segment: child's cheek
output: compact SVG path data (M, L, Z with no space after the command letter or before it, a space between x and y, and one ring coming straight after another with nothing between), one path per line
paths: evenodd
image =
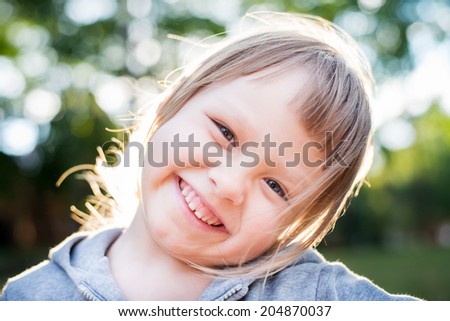
M170 148L170 158L176 166L186 168L199 168L205 166L205 146L207 147L211 142L211 140L205 132L200 129L196 129L198 130L181 133L173 138Z
M203 153L205 149L205 144L211 144L210 139L204 131L200 130L195 130L190 126L180 126L175 123L161 127L155 134L148 144L146 156L148 164L152 167L164 167L166 166L183 168L190 167L204 167L204 162Z
M150 141L147 143L146 150L146 165L152 167L160 167L167 166L168 162L168 154L170 143L170 141L164 139L164 129L162 128L157 131Z

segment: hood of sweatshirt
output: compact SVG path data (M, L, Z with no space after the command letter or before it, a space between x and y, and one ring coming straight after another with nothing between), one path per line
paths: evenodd
M76 233L68 238L59 245L51 250L49 255L50 261L66 272L67 276L80 291L88 300L123 300L124 298L113 277L111 272L108 257L105 255L109 247L119 236L122 233L122 229L114 228L99 231L93 234L88 232L82 232Z

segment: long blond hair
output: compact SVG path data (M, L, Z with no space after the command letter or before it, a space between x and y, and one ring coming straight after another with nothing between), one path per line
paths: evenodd
M352 39L343 31L331 23L320 18L296 14L264 12L251 14L259 23L258 27L246 33L225 39L203 59L186 69L160 97L154 117L143 117L136 129L144 143L149 141L157 129L169 120L201 89L220 82L255 73L270 68L274 74L300 67L311 73L311 83L314 89L307 99L301 99L304 103L298 106L298 115L310 136L317 137L328 152L322 166L318 169L321 173L312 185L306 187L301 185L291 193L291 206L282 213L287 223L277 233L278 239L271 249L258 259L235 267L197 267L205 272L224 277L247 276L266 276L277 272L292 263L307 249L318 244L333 227L337 219L343 214L350 199L359 189L367 172L370 159L372 128L370 98L373 82L370 67L366 59ZM114 218L125 206L120 202L121 192L108 177L112 171L98 165L85 173L85 177L97 191L89 203L91 212L89 216L75 209L78 219L81 215L86 226L97 226L99 221L103 224L108 217ZM336 161L338 156L341 162Z

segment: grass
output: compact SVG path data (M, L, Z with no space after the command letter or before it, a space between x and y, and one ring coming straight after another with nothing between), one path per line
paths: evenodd
M321 252L330 261L336 260L340 261L356 273L365 276L381 287L391 293L406 293L426 300L435 301L446 301L450 300L450 249L433 247L421 247L398 250L386 250L375 248L341 249L336 250L322 249Z
M356 273L364 276L391 293L406 293L427 300L435 300L450 301L450 248L422 247L399 250L385 250L377 248L360 248L330 249L321 247L321 252L330 261L339 260ZM0 289L8 278L41 261L46 258L48 250L44 248L18 251L11 249L0 248Z

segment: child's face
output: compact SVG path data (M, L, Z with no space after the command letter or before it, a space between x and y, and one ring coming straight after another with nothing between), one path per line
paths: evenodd
M299 92L308 92L308 74L300 69L276 77L272 76L262 78L260 73L212 86L198 93L169 121L157 130L150 143L152 150L149 154L151 164L146 160L141 183L143 213L147 222L146 227L158 244L170 255L199 264L211 266L241 263L257 257L274 244L284 223L279 213L289 205L285 194L299 184L308 184L312 178L312 169L301 161L295 166L285 164L295 162L304 145L311 140L305 132L297 114L297 108L303 103L296 100L296 106L289 105L292 98ZM317 154L308 156L310 161L318 160ZM240 147L225 149L231 143Z

